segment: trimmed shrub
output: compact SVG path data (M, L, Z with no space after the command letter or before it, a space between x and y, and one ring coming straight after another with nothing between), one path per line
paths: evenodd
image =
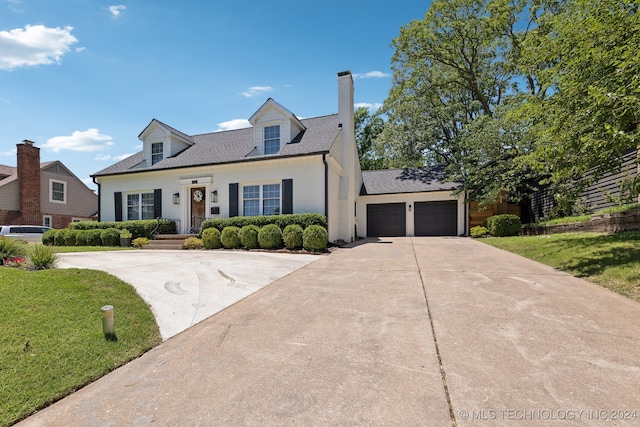
M484 237L489 233L489 231L486 227L480 226L475 226L470 229L470 233L471 237L475 238L479 238Z
M241 228L247 225L255 225L260 228L269 224L276 224L282 231L287 225L294 224L298 224L304 229L310 225L319 225L325 228L327 227L327 218L323 215L312 213L307 213L303 214L292 214L276 215L254 216L239 216L227 218L206 219L201 225L200 231L210 228L216 228L221 231L226 227L231 226L235 226Z
M248 225L241 228L238 234L242 245L243 246L248 249L255 249L259 247L258 236L260 228L254 225Z
M78 231L73 229L69 229L65 234L64 245L67 246L77 246L77 244L76 240Z
M75 222L70 224L69 228L79 230L89 230L96 229L103 230L111 228L122 229L128 229L132 234L132 238L143 237L151 238L154 231L158 234L175 234L177 229L175 221L164 219L150 219L148 220L135 220L116 222L107 222L87 221Z
M258 241L260 248L267 249L276 249L282 247L282 232L280 228L275 224L268 224L261 228L258 234Z
M294 224L289 224L283 231L283 238L284 244L286 248L292 250L301 248L303 243L303 235L304 231L300 225Z
M304 230L303 237L303 247L308 250L315 251L321 251L326 249L328 241L328 236L327 232L325 228L317 225L311 225Z
M206 249L217 249L222 247L221 239L221 235L220 231L216 228L209 228L202 231L202 236L203 244Z
M40 270L49 269L53 267L57 259L57 255L54 251L50 246L42 245L35 245L31 253L30 258L30 265L32 265L35 270Z
M149 244L149 239L148 239L145 237L138 237L138 238L132 240L132 246L136 248L141 248L144 246Z
M87 244L90 246L101 246L102 244L102 240L101 236L102 230L98 229L92 229L90 230L86 230L87 236Z
M55 235L54 241L56 246L65 246L66 235L69 230L70 229L65 228L57 231Z
M102 245L105 246L120 246L120 230L113 228L109 228L102 231L101 233Z
M487 218L486 223L490 234L497 237L514 236L519 235L521 228L520 218L517 215L507 214L497 215Z
M76 245L79 246L88 246L89 244L89 231L87 230L76 230Z
M240 228L233 226L228 226L230 227L225 227L222 231L220 240L222 244L225 248L232 249L239 248L241 247L241 243L240 239L238 235Z
M55 243L55 238L58 231L59 230L52 229L44 232L42 238L42 243L46 245L54 245Z
M203 249L204 247L202 239L192 236L184 240L183 245L183 249Z

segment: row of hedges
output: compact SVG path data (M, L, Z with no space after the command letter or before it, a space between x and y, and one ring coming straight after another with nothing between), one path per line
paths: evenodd
M286 248L292 250L304 248L313 251L321 251L326 249L328 240L326 228L316 224L310 225L303 229L299 224L289 224L282 230L277 224L268 224L260 228L252 223L243 227L231 226L224 227L221 232L217 227L206 228L201 234L204 247L208 249L226 248L231 249L245 248L250 249L260 248L265 249L273 249Z
M120 246L121 230L114 228L80 230L69 228L63 229L54 229L46 231L43 235L42 240L43 244L47 245L64 246Z
M327 221L326 216L314 213L306 213L304 214L292 214L276 215L254 216L239 216L227 218L206 219L201 225L201 233L208 228L215 228L222 232L224 228L232 226L240 228L250 225L256 226L260 228L270 224L275 224L282 230L291 225L299 225L303 230L312 225L317 225L327 229Z
M176 225L175 221L164 219L151 219L149 220L136 220L116 222L107 222L85 221L71 223L69 227L73 230L98 230L115 229L119 230L126 229L131 232L133 239L140 237L152 238L152 234L159 223L158 234L176 234Z

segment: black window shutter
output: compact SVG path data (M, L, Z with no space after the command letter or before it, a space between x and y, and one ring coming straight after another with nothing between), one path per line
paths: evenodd
M282 182L282 214L293 214L293 179L283 179Z
M238 201L239 191L238 192L239 187L238 183L229 183L229 217L239 216L239 205Z
M122 192L116 192L115 191L114 196L115 221L121 222L122 221L123 215L122 196Z
M162 218L162 189L154 189L154 218Z

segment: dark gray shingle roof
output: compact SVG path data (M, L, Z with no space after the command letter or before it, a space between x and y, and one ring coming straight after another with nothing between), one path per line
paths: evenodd
M336 114L332 115L300 120L306 129L294 138L290 143L282 144L278 154L257 156L252 154L254 150L254 129L250 128L210 133L190 136L186 135L194 144L176 155L166 158L152 166L146 165L141 151L92 175L97 176L111 175L142 171L185 168L194 166L198 166L250 161L261 159L269 159L319 153L327 153L341 130L338 125L338 118Z
M453 190L459 187L459 183L446 181L447 175L443 167L426 167L422 168L410 168L366 171L362 171L363 179L363 184L361 190L360 195L373 195L440 191Z

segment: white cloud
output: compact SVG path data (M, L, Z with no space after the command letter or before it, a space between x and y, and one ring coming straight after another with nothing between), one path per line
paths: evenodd
M46 64L59 63L63 55L70 50L69 46L79 41L71 33L73 27L55 28L49 28L42 25L27 25L24 29L19 28L8 31L0 31L0 69L9 70L23 66L32 66Z
M355 73L353 75L354 79L359 79L378 78L384 78L392 76L388 73L384 73L380 71L372 71L363 74Z
M113 5L108 7L109 12L111 13L114 18L116 18L120 15L122 11L126 10L126 6L124 5Z
M50 149L54 152L59 152L63 150L77 151L80 152L91 152L104 150L106 148L113 145L112 138L111 136L100 134L98 129L92 128L85 131L74 131L71 136L59 136L51 138L41 147Z
M0 152L0 156L12 156L12 157L16 155L17 151L18 150L14 148L9 150Z
M370 110L375 111L382 107L382 103L355 103L354 105L355 109L362 107L364 107Z
M247 119L234 119L229 121L223 122L218 124L219 129L216 131L223 131L239 129L250 127L252 126Z
M273 92L273 88L269 86L252 86L254 87L250 87L247 91L243 92L242 91L242 95L249 98L250 97L261 95L268 92Z
M111 160L111 156L110 155L102 154L97 154L94 158L94 160L99 161L106 161Z

